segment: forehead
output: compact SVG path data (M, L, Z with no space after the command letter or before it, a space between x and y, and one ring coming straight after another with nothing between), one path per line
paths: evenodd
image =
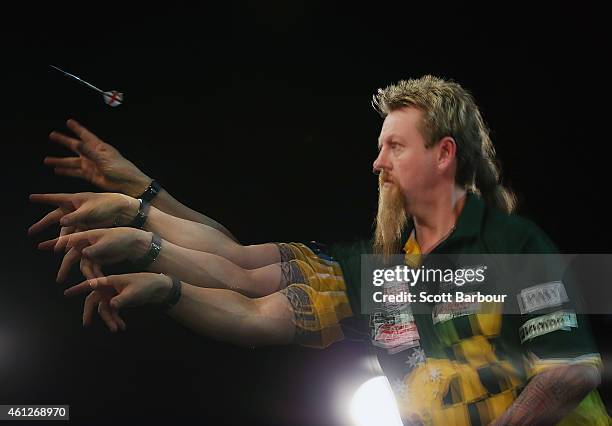
M422 111L414 107L405 107L393 111L388 114L384 120L379 138L379 144L380 144L391 138L406 139L410 139L421 136L418 127L423 115Z

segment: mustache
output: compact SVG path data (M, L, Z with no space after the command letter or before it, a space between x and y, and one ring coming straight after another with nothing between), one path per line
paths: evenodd
M386 172L383 170L378 176L379 182L379 186L381 186L386 182L394 183L394 179L390 176L388 172Z

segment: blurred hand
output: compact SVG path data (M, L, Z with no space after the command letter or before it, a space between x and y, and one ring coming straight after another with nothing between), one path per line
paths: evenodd
M55 131L50 134L49 139L68 148L78 155L78 157L48 157L44 158L44 164L54 168L55 174L81 178L86 180L100 188L107 191L117 191L135 197L141 194L151 182L151 178L138 169L134 164L123 157L118 150L103 141L76 121L72 119L67 121L67 126L78 138L71 137Z
M30 227L28 231L30 235L41 231L51 225L59 222L64 227L77 227L83 230L116 226L125 226L130 224L137 214L139 206L138 200L123 194L113 193L99 193L86 192L73 194L31 194L29 198L32 202L54 205L56 208Z
M105 276L103 272L100 265L94 262L90 259L85 257L81 257L80 264L80 268L81 272L86 279L92 279L101 277Z
M85 327L91 323L95 306L98 305L98 311L111 331L115 331L119 328L125 329L125 324L117 314L118 310L124 307L161 303L167 296L172 286L172 279L162 274L152 273L132 273L91 279L69 288L64 292L65 296L72 296L93 290L85 300L83 316L83 323Z
M84 327L90 326L93 320L93 315L96 309L102 319L111 332L115 332L119 330L126 330L126 325L122 318L119 315L119 310L110 305L110 301L117 293L111 288L100 288L102 289L92 291L85 299L84 303L82 323Z
M127 260L137 260L144 256L150 245L152 234L138 229L122 228L98 229L65 234L55 239L39 243L39 249L63 248L66 252L58 273L57 282L64 282L73 264L84 258L92 262L91 269L86 262L85 271L82 264L82 271L94 276L100 270L98 266L117 263Z

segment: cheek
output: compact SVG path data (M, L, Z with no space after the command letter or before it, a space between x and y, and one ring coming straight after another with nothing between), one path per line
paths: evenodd
M402 190L408 189L414 186L418 182L420 178L420 174L418 170L414 167L404 163L401 167L398 167L397 172L396 179L399 186Z
M405 189L425 184L429 181L431 174L431 165L427 158L420 158L420 161L405 161L398 165L397 172L397 179L401 188Z

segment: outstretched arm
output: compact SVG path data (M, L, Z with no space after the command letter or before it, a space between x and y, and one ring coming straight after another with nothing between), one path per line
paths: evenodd
M200 288L189 285L183 285L182 296L177 305L169 310L170 316L200 334L239 345L251 346L287 344L292 341L295 329L291 306L286 296L280 293L275 293L259 299L251 299L234 292L225 290Z
M237 238L225 227L218 222L192 209L175 199L169 192L164 189L162 189L158 195L152 200L151 204L159 210L177 218L183 219L187 221L197 222L212 228L224 234L228 238L235 242L238 242Z
M48 157L44 158L44 164L54 168L55 173L61 175L81 178L86 180L106 191L117 191L135 198L143 193L153 180L144 173L130 161L123 157L117 149L102 140L75 120L67 120L67 125L78 138L71 137L55 131L50 134L50 139L66 147L76 153L79 157ZM236 239L224 226L210 218L189 208L174 198L167 191L163 190L153 199L152 204L161 210L175 216L205 224L219 230L235 241Z
M230 289L251 297L259 297L271 294L285 287L301 275L298 264L293 262L282 262L250 270L242 268L220 256L181 247L163 240L158 256L146 268L151 271L175 275L181 279L202 287ZM40 248L51 248L57 245L68 250L60 268L59 281L65 278L65 273L71 265L82 258L87 259L97 265L106 265L127 261L139 262L151 248L153 233L131 228L112 228L110 229L96 229L65 235L56 240L41 243Z
M218 255L245 269L254 269L282 261L277 244L268 243L244 246L237 242L228 238L220 231L204 224L182 219L168 214L155 208L151 208L148 218L143 228L159 235L164 239L180 247Z
M185 248L212 253L223 257L245 269L254 269L281 261L279 250L276 244L264 244L244 246L229 238L220 231L204 224L183 219L170 215L151 206L143 229L159 234L163 239ZM139 210L140 204L138 200L123 194L113 193L87 193L71 194L30 194L30 201L54 205L58 207L29 228L29 234L38 232L55 223L59 223L64 227L75 227L81 229L92 229L116 226L128 226L132 224Z
M271 264L255 269L246 269L242 268L223 257L213 254L184 248L165 240L158 257L147 269L151 271L176 275L183 280L202 287L230 289L250 297L259 297L268 295L283 288L288 285L287 273L283 273L284 264L278 263ZM145 237L141 239L140 248L137 252L145 253L149 246L151 239L148 232Z
M286 296L281 293L277 293L258 299L251 299L228 290L202 288L182 283L181 296L177 304L168 310L168 314L177 321L202 335L239 345L249 346L260 345L287 344L292 341L295 331L292 307ZM165 275L150 273L116 275L89 280L65 290L65 295L70 296L89 291L110 291L117 294L110 300L110 306L117 310L125 307L160 303L166 298L172 286L172 280ZM86 305L84 311L84 321L89 322L94 313L92 308Z

